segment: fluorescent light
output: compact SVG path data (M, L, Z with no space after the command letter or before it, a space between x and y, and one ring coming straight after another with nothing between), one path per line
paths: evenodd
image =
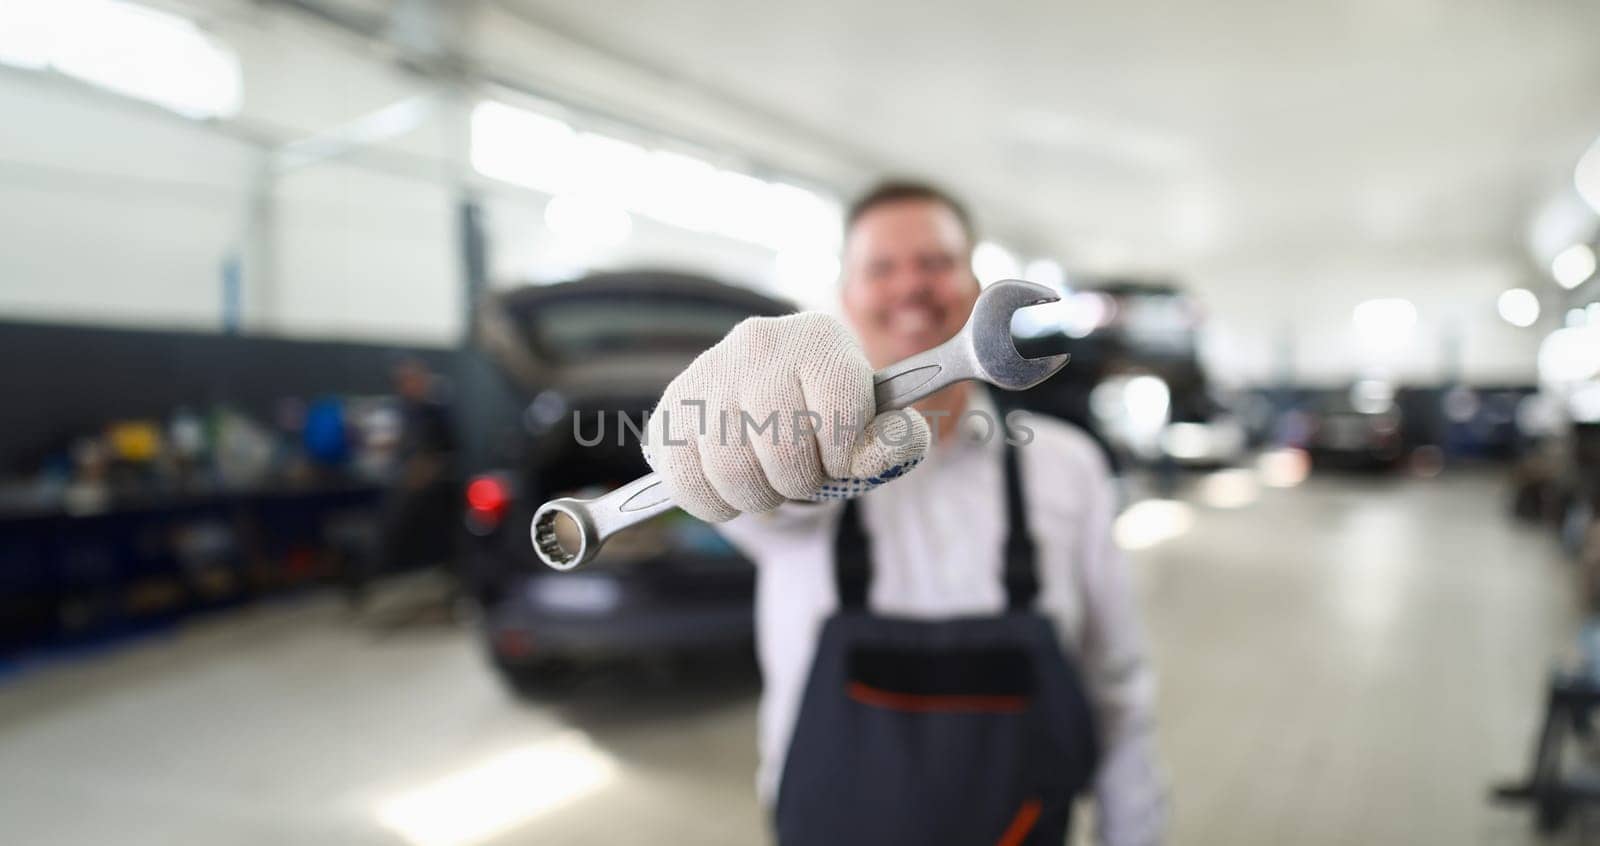
M60 36L59 27L66 22L53 0L11 0L0 4L0 64L34 70L43 70L49 66L51 53L55 42Z
M1113 537L1118 546L1126 550L1137 550L1149 548L1187 533L1192 529L1194 522L1193 509L1185 503L1174 500L1152 499L1135 503L1117 517L1113 525Z
M1497 306L1499 315L1506 321L1514 326L1523 328L1531 326L1538 320L1540 313L1540 304L1536 295L1524 288L1513 288L1505 291L1498 297Z
M573 731L510 751L380 803L375 812L379 823L414 846L472 846L503 834L539 815L597 790L615 778L614 761L579 732Z
M471 119L470 159L474 169L487 176L554 195L567 192L572 180L573 147L576 143L576 133L567 123L549 117L495 102L481 102L474 108Z
M767 195L775 225L765 245L775 249L803 246L837 251L842 235L842 212L838 206L815 192L782 182L769 183ZM725 214L746 215L754 211L730 204L722 209Z
M632 221L627 212L613 204L586 195L564 194L551 199L546 207L544 219L551 232L581 248L610 248L622 244L631 233Z
M1569 290L1577 287L1593 276L1596 270L1596 256L1592 248L1585 244L1574 244L1561 252L1552 260L1551 273L1560 286Z
M474 107L471 139L472 165L481 174L549 194L585 197L686 230L728 238L775 251L837 252L842 212L834 201L808 189L717 167L701 158L673 151L652 149L595 132L579 132L563 121L502 103L486 101Z
M706 188L715 177L716 167L695 157L671 152L657 151L652 153L641 186L642 191L637 197L637 210L666 223L693 231L711 232L716 214L714 203L715 194L707 192Z
M604 199L616 206L626 208L633 206L634 195L648 168L648 154L644 147L597 133L583 132L576 135L566 152L572 159L567 163L569 186L589 196Z
M474 167L482 174L552 194L570 193L606 199L628 211L642 214L680 228L715 234L779 250L800 246L833 248L837 245L840 213L836 205L812 191L718 168L698 157L664 150L649 150L638 145L593 132L578 133L563 121L500 103L484 101L474 109L472 146Z
M1020 265L1014 253L999 244L988 241L982 241L974 247L972 258L972 270L980 284L985 286L1005 279L1016 278L1020 273Z
M195 119L236 115L241 105L243 83L237 54L199 29L192 21L174 14L119 0L13 0L0 4L0 63L33 69L51 69L123 95L150 102Z
M757 178L729 170L716 170L708 175L707 182L712 210L712 226L718 234L738 240L771 246L784 243L787 211L777 206L783 199L772 184Z

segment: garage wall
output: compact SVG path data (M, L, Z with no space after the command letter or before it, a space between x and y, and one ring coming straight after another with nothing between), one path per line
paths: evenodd
M405 103L410 113L381 139L340 155L282 169L275 180L266 222L267 261L255 267L260 282L253 328L282 335L449 345L460 335L465 320L456 224L459 193L455 160L461 143L455 134L451 100L432 82L404 71L360 42L294 16L257 10L245 19L233 19L222 33L242 54L245 100L240 122L269 128L282 142L340 135L378 111Z
M0 260L0 317L94 325L222 330L228 305L224 269L231 255L243 256L237 324L247 333L449 346L463 333L465 309L458 243L459 204L466 189L486 203L494 280L500 285L571 278L586 270L646 265L694 270L771 290L777 277L772 252L639 219L625 245L600 249L564 242L543 225L544 196L474 177L466 163L465 112L475 100L404 70L371 45L306 19L253 4L217 0L193 4L205 26L240 54L245 90L243 112L224 125L201 124L55 76L0 68L0 106L9 131L0 132L0 220L9 235ZM372 113L399 103L412 104L416 118L391 137L328 160L272 172L269 150L296 139L339 133ZM830 283L825 279L814 292L826 302ZM505 50L511 42L503 32L495 40Z
M259 194L271 146L337 127L420 91L418 82L280 17L257 15L216 25L217 33L241 53L247 98L243 112L225 127L196 123L56 77L20 71L0 72L0 108L8 129L0 134L0 221L8 235L0 256L0 314L10 318L137 327L222 330L225 310L224 266L232 254L244 255L241 324L248 331L278 335L451 344L462 327L453 171L442 164L450 143L442 111L374 150L285 172Z
M1292 260L1214 267L1198 272L1192 283L1210 318L1204 353L1213 373L1238 384L1268 384L1287 378L1294 383L1316 385L1345 383L1364 376L1382 376L1410 383L1431 384L1455 378L1478 383L1532 383L1536 380L1535 363L1539 342L1560 318L1556 298L1516 259L1492 253L1436 255L1374 251L1364 257L1305 255ZM1386 346L1359 335L1351 318L1356 306L1367 299L1407 298L1417 307L1417 324L1407 336L1390 339ZM1547 295L1542 321L1530 328L1513 327L1498 316L1496 302L1502 291L1520 284Z
M137 106L120 104L59 85L45 85L21 72L0 73L0 109L6 128L0 132L0 228L5 234L0 256L0 314L28 319L217 329L221 327L222 303L221 266L227 245L237 236L245 184L256 153L250 146Z

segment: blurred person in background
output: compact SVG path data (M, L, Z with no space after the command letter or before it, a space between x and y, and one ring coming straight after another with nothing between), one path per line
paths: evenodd
M443 397L435 376L425 363L415 358L404 358L394 366L393 381L401 415L399 450L401 489L414 491L424 489L445 478L450 468L456 449L456 440L449 407Z
M848 210L841 293L847 327L821 313L747 320L671 382L650 420L645 453L685 511L713 522L758 565L757 630L763 680L758 791L772 809L780 843L1061 843L1068 837L1074 796L1093 790L1099 841L1114 846L1160 843L1165 829L1166 797L1154 750L1154 675L1144 653L1126 568L1110 537L1116 497L1102 454L1084 433L1062 422L1017 412L1000 419L986 390L960 382L916 404L920 414L874 415L872 371L945 342L965 325L981 289L970 267L975 234L965 207L936 186L895 181L871 189ZM715 422L743 414L758 423L776 413L777 429L737 438ZM826 427L841 419L867 421L841 440ZM816 414L807 427L793 411Z
M424 565L444 563L453 555L459 485L455 466L457 439L450 409L437 378L425 362L413 357L404 357L394 364L391 374L400 417L395 472L383 502L377 555L371 569L376 572L396 572ZM360 573L351 586L352 600L359 603L374 572Z

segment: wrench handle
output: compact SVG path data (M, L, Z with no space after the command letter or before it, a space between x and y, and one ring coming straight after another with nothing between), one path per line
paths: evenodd
M907 408L916 402L958 381L977 378L977 374L969 372L960 376L960 369L952 366L948 350L955 345L947 343L907 358L876 371L873 376L876 412L880 413Z

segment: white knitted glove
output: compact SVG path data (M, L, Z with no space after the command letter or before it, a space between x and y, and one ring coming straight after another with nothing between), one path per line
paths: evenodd
M929 429L919 414L909 411L875 416L872 370L850 332L833 318L818 312L783 317L747 319L671 381L648 422L643 450L647 461L664 480L679 507L704 521L721 522L744 512L766 512L789 500L812 501L851 498L900 475L922 459L930 443Z

